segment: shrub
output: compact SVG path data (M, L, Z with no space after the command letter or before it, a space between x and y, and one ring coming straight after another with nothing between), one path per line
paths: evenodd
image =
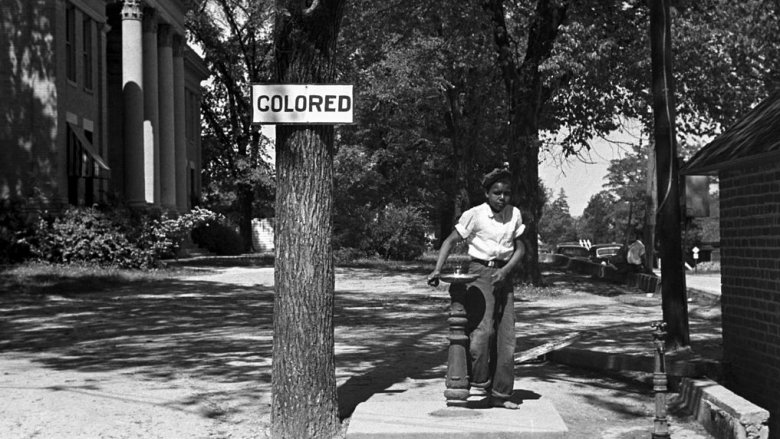
M719 273L721 270L721 266L719 261L709 261L705 262L698 263L695 268L697 272L706 273Z
M94 208L68 208L61 217L48 220L43 218L39 221L32 249L38 257L49 262L60 263L87 262L124 267L147 267L154 264L154 256L150 251L140 248L129 240L123 226L114 221L106 214Z
M335 264L346 264L353 263L358 260L367 256L366 252L363 250L350 247L343 247L334 249L333 254L333 259Z
M137 229L141 233L138 237L142 247L152 249L159 258L169 258L175 256L183 241L197 228L224 221L224 216L203 208L197 207L187 213L182 214L174 218L169 219L166 214L147 216L142 217L141 224Z
M24 212L24 207L22 202L17 200L2 199L0 202L0 264L20 262L31 255L29 242L29 238L33 233L33 226Z
M61 217L40 219L32 244L33 253L40 259L55 263L68 263L81 262L115 266L125 268L149 268L158 266L161 259L174 256L182 242L194 227L219 220L221 216L204 209L197 209L174 218L168 218L166 214L158 212L140 212L119 208L107 211L102 211L94 207L86 208L73 207L66 210Z
M424 252L427 246L426 232L429 228L421 209L414 206L396 206L391 204L387 206L378 214L376 220L370 225L370 233L374 250L386 259L410 260L420 257Z
M208 222L194 228L191 235L194 242L198 245L218 255L237 255L243 253L243 242L238 232L233 228L222 222Z

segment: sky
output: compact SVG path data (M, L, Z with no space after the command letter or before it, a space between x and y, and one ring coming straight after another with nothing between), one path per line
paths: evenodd
M637 135L638 129L634 126L626 126L624 130L615 131L603 139L596 139L591 143L590 150L584 153L579 157L573 157L562 161L548 156L544 157L539 167L539 174L545 186L553 190L553 197L557 198L561 187L565 192L571 215L576 217L581 216L591 197L602 190L610 160L621 158L623 153L630 149L629 144L635 144L639 142Z

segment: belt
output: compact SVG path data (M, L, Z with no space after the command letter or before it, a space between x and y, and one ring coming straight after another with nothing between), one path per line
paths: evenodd
M488 261L475 258L471 258L471 261L474 262L478 263L484 266L491 268L501 268L505 266L508 262L509 261L501 260L492 260Z

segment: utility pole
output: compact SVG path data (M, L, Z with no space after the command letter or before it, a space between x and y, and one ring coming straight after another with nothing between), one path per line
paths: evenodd
M690 346L689 334L687 300L682 254L679 178L675 122L674 87L671 62L671 22L669 0L650 0L650 30L655 149L657 165L658 203L657 239L660 244L663 319L667 325L668 336L667 342L676 347Z

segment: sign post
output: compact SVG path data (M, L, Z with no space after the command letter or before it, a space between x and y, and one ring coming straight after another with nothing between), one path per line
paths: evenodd
M332 437L338 426L338 408L336 387L333 315L335 280L332 246L334 124L353 123L354 102L351 85L252 84L250 104L253 124L273 124L276 128L276 221L274 275L274 327L272 377L271 438ZM296 59L293 68L309 72L313 56Z
M696 274L697 270L697 264L699 257L699 253L700 249L698 247L694 246L692 249L692 254L694 261L694 271Z

